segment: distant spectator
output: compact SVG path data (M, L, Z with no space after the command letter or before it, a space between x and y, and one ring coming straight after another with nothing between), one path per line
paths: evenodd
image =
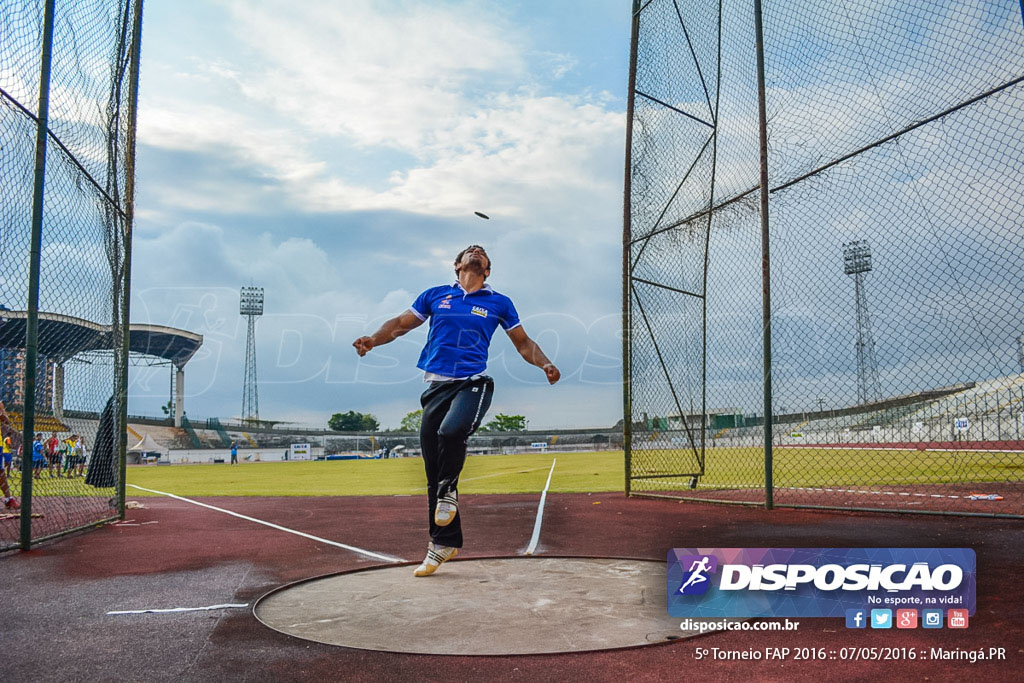
M50 478L53 478L55 465L58 476L60 476L61 455L59 450L60 446L60 441L57 436L57 432L52 432L51 437L47 439L44 445L46 457L48 464L48 473Z
M74 448L73 446L76 435L70 435L67 439L63 439L60 444L59 451L61 453L63 465L62 476L70 478L74 463Z
M86 464L87 457L84 438L80 435L79 435L76 442L75 451L77 466L77 476L84 476L84 472Z
M12 440L10 435L6 434L3 438L2 447L2 455L3 459L2 468L6 476L10 476L11 472L13 457Z
M77 434L72 434L68 439L63 442L64 454L64 476L69 478L74 476L76 468L78 464L78 450L77 446L79 437Z
M0 492L2 492L4 507L8 509L19 509L21 506L17 499L11 495L7 476L4 470L0 469Z
M48 461L42 439L42 433L36 433L32 446L32 459L34 479L39 480L41 477L41 472L44 466L46 466Z
M16 498L12 496L8 482L8 477L11 467L11 439L9 435L3 439L3 466L0 470L0 492L2 495L5 509L20 509L20 504ZM0 429L6 429L10 427L10 420L2 402L0 402Z
M230 450L231 455L230 464L238 464L238 451L237 442L232 441L231 445Z

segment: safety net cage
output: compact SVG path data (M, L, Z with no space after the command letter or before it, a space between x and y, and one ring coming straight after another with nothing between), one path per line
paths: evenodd
M5 493L0 528L0 549L17 547L93 525L123 514L128 296L141 0L6 0L0 22L0 181L3 191L0 257L0 391Z
M749 504L1013 516L1024 515L1024 8L1019 0L908 2L797 0L651 0L634 3L627 155L623 280L627 493Z

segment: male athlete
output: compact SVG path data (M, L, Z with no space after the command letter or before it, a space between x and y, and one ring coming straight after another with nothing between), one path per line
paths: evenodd
M444 562L456 556L463 543L457 492L458 479L465 462L467 439L479 426L491 402L494 380L485 374L490 340L499 323L524 359L544 371L551 385L559 380L560 372L524 330L511 300L484 283L491 270L491 262L483 247L473 245L460 252L454 262L457 282L424 290L407 311L386 322L371 336L360 337L353 344L359 356L408 332L430 318L429 336L416 366L425 371L424 381L430 384L420 398L423 410L420 439L427 480L430 539L426 558L414 572L415 576L430 576Z

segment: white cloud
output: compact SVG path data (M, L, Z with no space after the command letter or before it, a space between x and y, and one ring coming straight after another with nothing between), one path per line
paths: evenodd
M287 114L316 134L347 135L361 145L391 145L421 156L432 149L435 132L449 128L475 98L467 90L491 93L522 79L525 66L515 29L501 14L466 3L445 5L354 1L343 4L275 2L256 4L238 1L229 4L244 41L265 60L265 68L242 85L245 94Z
M207 82L209 89L195 89L202 102L190 101L187 88L155 94L141 113L143 143L167 149L210 153L266 179L273 186L256 195L240 187L228 194L193 182L158 189L163 203L200 209L258 210L283 197L301 210L322 212L393 209L419 213L459 215L481 206L502 215L524 217L530 205L536 218L561 203L558 194L585 187L615 195L624 130L624 114L608 111L606 94L587 98L538 93L526 71L525 40L500 12L470 4L388 7L364 2L346 3L344 9L282 3L254 4L229 3L242 42L260 58L249 64L219 62L195 65L195 72L171 77L183 83ZM362 159L370 147L397 150L405 156L384 180L369 178L342 153L325 153L324 146L354 150L350 156ZM570 58L553 54L556 71L568 68ZM220 93L214 102L207 97L211 90Z

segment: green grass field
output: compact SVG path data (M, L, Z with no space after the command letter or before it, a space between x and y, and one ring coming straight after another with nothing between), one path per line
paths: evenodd
M247 463L234 466L220 464L130 467L126 476L129 484L184 496L331 496L414 495L426 493L422 459L417 458L400 459ZM495 493L538 493L543 490L553 459L558 458L549 490L553 492L624 491L624 469L622 452L544 454L544 453L501 456L470 456L460 478L459 492L466 494ZM128 487L128 497L153 495Z
M989 451L920 451L908 449L876 450L849 448L780 448L773 450L775 485L781 487L835 486L840 485L870 487L1020 481L1024 478L1024 454ZM759 448L717 448L706 451L706 475L700 481L700 488L733 488L763 485L764 475L763 451ZM644 472L653 475L670 472L670 463L676 464L676 472L684 472L695 463L693 456L675 451L656 450L642 451L633 450L633 473ZM679 487L677 482L686 480L653 478L634 482L633 490L662 490Z
M127 483L184 496L321 496L418 495L426 491L421 459L415 458L379 460L243 463L237 466L218 464L128 467ZM839 486L884 487L965 483L1018 482L1024 480L1024 454L969 451L953 452L921 452L913 450L801 449L775 449L775 482L778 487ZM553 492L612 492L625 490L622 451L587 453L536 453L501 456L470 456L461 477L460 492L468 494L501 493L540 493L545 485L553 458L558 458L549 489ZM762 451L757 448L722 448L708 450L706 475L700 480L700 489L761 487L763 480ZM677 473L689 470L693 456L681 451L633 451L634 470L654 475L670 472L669 465L674 463ZM49 479L45 476L34 488L35 496L97 495L97 490L84 485L83 479ZM680 490L686 485L686 478L653 478L633 481L633 491ZM128 497L152 495L129 486ZM18 475L11 477L15 495L21 487ZM108 488L100 495L111 495Z

